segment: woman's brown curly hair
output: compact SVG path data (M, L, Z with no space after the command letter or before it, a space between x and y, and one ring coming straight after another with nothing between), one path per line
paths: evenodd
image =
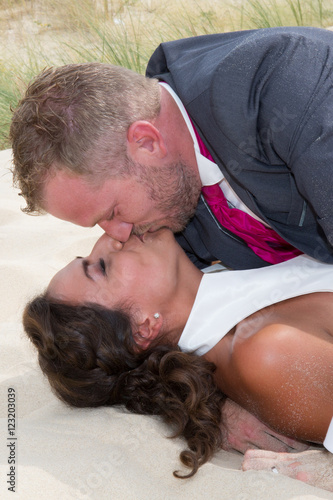
M214 365L195 355L181 352L178 347L162 345L140 352L133 340L130 317L123 311L109 310L97 305L88 305L76 306L51 300L44 294L33 300L26 306L23 317L25 331L37 349L40 366L57 396L68 405L79 407L89 407L123 405L130 411L138 414L160 415L167 424L171 424L174 430L173 437L182 436L187 440L188 449L182 451L180 455L181 462L192 470L184 476L175 471L174 476L185 478L193 476L201 465L205 463L222 446L221 415L222 405L225 397L216 386L213 379Z

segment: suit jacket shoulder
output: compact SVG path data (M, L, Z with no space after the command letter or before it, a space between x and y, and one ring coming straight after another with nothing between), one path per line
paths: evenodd
M249 208L273 227L286 239L306 253L333 261L333 189L331 189L333 144L332 60L333 33L326 30L311 28L273 28L267 29L210 35L163 43L154 51L147 68L147 75L167 81L178 94L219 167L235 191ZM320 190L313 189L315 175L320 181ZM319 145L318 137L326 138Z

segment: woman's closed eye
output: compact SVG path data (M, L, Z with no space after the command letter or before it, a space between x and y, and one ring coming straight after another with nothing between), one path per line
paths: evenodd
M76 258L81 260L84 273L87 278L91 280L95 280L95 273L100 274L100 273L104 276L106 276L106 266L105 261L103 258L99 258L93 265L88 259L80 257L76 257Z

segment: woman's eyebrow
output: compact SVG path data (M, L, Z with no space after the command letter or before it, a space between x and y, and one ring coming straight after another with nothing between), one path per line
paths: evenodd
M89 264L87 260L82 258L82 257L77 256L76 259L82 259L82 263L83 271L86 277L89 279L93 280L93 279L89 273L88 270L88 266Z

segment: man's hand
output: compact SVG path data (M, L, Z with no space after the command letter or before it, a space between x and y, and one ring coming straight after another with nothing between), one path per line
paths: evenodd
M248 450L245 454L242 466L243 471L252 470L266 470L282 474L300 480L309 484L329 491L333 491L333 454L325 450L310 450L299 453L277 453L269 451L257 450Z
M278 452L298 452L306 450L310 447L304 443L277 433L268 427L246 410L227 398L222 410L222 419L227 434L222 447L225 451L235 450L244 453L248 450L253 448L263 450L263 449Z

